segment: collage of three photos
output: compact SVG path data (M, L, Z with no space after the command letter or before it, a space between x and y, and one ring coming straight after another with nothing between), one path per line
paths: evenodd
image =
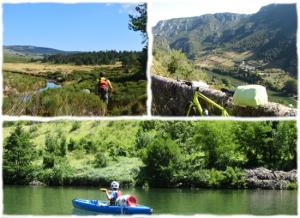
M250 2L242 0L199 0L157 0L141 2L119 1L70 2L6 2L2 4L3 43L2 74L3 87L2 98L2 149L3 215L124 215L137 214L141 216L156 215L297 215L297 126L298 86L297 25L298 21L296 1L282 0L255 0Z

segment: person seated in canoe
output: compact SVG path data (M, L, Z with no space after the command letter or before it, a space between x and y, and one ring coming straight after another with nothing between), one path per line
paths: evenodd
M109 201L109 205L116 205L117 200L122 194L120 190L119 189L119 183L115 181L114 180L111 184L111 189L110 191L106 191L106 194Z

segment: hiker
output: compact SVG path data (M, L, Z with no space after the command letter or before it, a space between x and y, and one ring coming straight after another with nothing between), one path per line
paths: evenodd
M97 88L98 94L99 94L101 99L107 104L108 104L109 97L113 96L112 95L113 88L110 81L106 78L105 77L105 73L101 71L99 74L99 78L97 80ZM108 93L109 91L109 95Z
M109 201L110 205L116 205L116 202L118 198L122 195L121 191L119 191L119 183L115 181L114 180L111 184L111 189L110 191L106 191L106 194Z

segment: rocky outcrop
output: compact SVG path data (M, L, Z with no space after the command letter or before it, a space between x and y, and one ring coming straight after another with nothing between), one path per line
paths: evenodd
M259 168L255 169L249 169L245 170L245 176L247 187L251 189L251 188L256 189L256 188L265 189L288 189L291 183L296 184L297 182L297 172L298 171L294 170L288 172L280 171L275 171L269 170L265 168Z
M151 85L152 91L152 115L171 116L185 116L189 103L192 99L194 88L183 81L179 81L163 77L156 75L152 75ZM220 105L224 107L231 116L250 117L283 116L296 116L296 110L277 103L270 102L266 105L254 108L255 107L244 107L238 106L233 104L232 98L225 93L221 91L209 88L200 88L200 92Z
M29 185L34 186L46 186L46 184L37 180L34 180L30 182Z

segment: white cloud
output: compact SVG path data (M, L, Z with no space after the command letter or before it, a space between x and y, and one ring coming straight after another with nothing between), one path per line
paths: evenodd
M257 12L261 7L269 4L276 3L296 3L296 0L152 0L148 3L151 4L151 10L149 13L149 22L150 26L156 25L159 20L163 20L180 17L184 17L199 16L204 14L213 13L229 12L234 13L240 13L249 14Z
M118 12L121 13L132 14L136 14L135 6L136 8L137 4L121 4L121 7Z

